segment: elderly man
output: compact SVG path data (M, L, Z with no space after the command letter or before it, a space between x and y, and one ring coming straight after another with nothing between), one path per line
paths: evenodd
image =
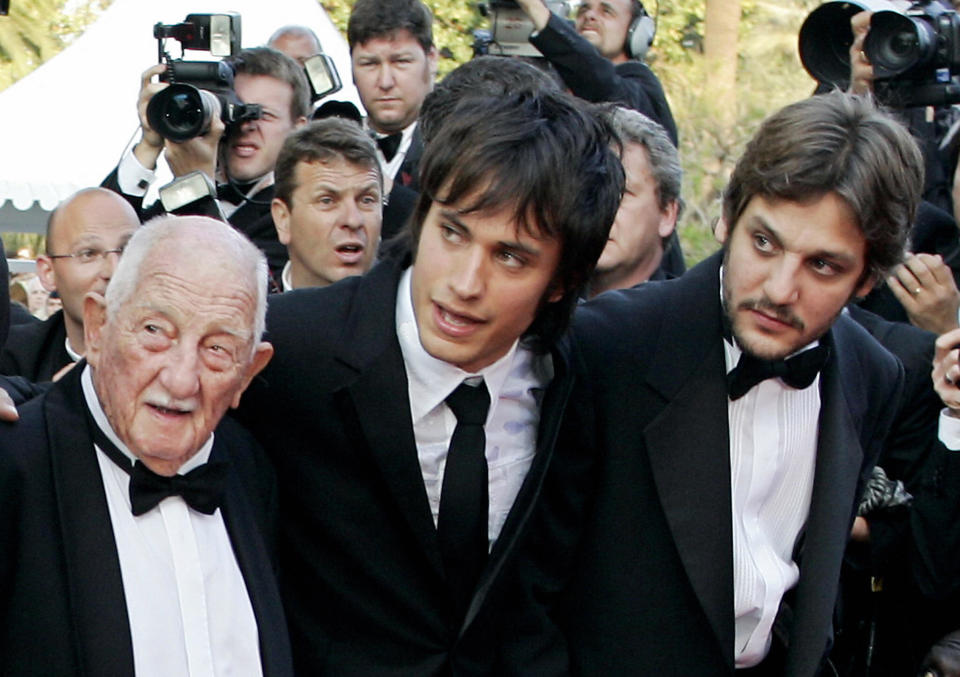
M42 323L31 323L11 327L10 338L0 357L0 374L22 376L32 381L48 381L65 366L77 361L85 352L83 317L84 296L91 291L102 294L113 273L120 255L139 222L134 209L119 195L101 188L83 189L65 200L52 213L47 224L46 251L37 258L38 277L46 290L59 293L63 307Z
M289 136L281 149L276 168L276 191L272 206L272 213L280 241L288 247L289 259L281 274L283 290L324 286L344 278L365 273L374 263L381 233L383 184L375 144L355 122L336 118L328 118L310 123Z
M266 261L248 240L220 222L200 217L167 217L147 224L134 235L105 295L90 291L83 304L87 358L45 394L21 408L21 420L0 430L0 673L59 675L290 675L291 668L284 620L266 548L265 530L274 495L270 471L254 443L232 423L217 424L272 355L271 345L260 341L265 311Z

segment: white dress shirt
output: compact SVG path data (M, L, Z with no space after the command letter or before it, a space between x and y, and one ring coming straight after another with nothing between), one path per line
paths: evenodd
M139 516L133 516L129 496L129 475L95 445L119 559L132 641L136 677L169 677L174 674L192 677L262 676L258 629L245 584L219 509L210 516L191 509L179 495L166 498L156 507ZM91 367L85 366L81 381L86 403L99 429L131 460L135 458L112 430L93 387ZM213 446L213 434L197 454L180 467L181 475L206 462Z
M427 354L420 341L411 298L411 268L402 275L398 290L396 309L396 327L407 376L413 428L423 478L435 526L437 522L447 452L456 424L456 417L445 403L446 397L466 379L482 377L489 392L491 403L485 426L489 503L488 536L491 547L498 536L529 469L535 453L543 392L552 378L552 363L549 357L537 355L517 342L503 357L474 375Z
M808 515L812 496L820 413L820 377L819 373L810 386L801 390L794 389L779 379L768 379L754 386L741 398L728 401L733 540L735 639L734 655L737 669L755 666L765 658L771 645L771 630L783 595L798 583L799 569L793 558L795 544ZM726 373L736 367L742 350L734 343L724 340ZM816 347L819 342L813 342L799 351ZM721 267L721 290L724 271Z
M808 516L812 494L816 454L820 400L818 375L812 385L802 390L795 390L778 379L768 379L755 386L744 396L728 403L733 527L734 598L735 618L735 655L737 667L751 667L762 661L770 647L772 626L783 595L798 583L799 569L792 557L797 538ZM727 372L735 368L741 352L737 346L724 341Z

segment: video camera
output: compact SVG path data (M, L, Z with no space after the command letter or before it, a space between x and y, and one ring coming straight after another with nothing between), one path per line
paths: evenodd
M158 41L158 59L168 67L159 79L171 84L151 98L146 109L149 125L164 138L176 142L182 142L203 134L209 129L213 116L218 114L225 125L230 126L247 120L260 119L263 110L259 104L246 104L240 101L233 90L234 70L231 64L223 61L185 61L182 53L187 49L207 51L218 57L232 56L240 52L241 30L240 14L228 12L220 14L189 14L183 23L170 25L158 23L154 26L153 35ZM181 59L172 59L166 50L166 41L170 37L181 43Z
M810 14L801 27L799 37L800 58L805 68L817 81L845 88L849 85L850 68L849 49L853 42L849 18L863 10L873 11L869 32L864 44L864 51L874 70L874 93L881 102L896 107L947 105L960 102L960 21L956 12L938 0L918 0L902 11L884 0L856 0L841 2L826 2Z
M474 56L484 55L542 57L541 53L529 43L528 38L535 28L532 22L514 0L491 0L477 4L481 14L490 19L491 31L474 31ZM554 13L564 18L568 17L571 9L571 3L566 0L544 0L547 7Z

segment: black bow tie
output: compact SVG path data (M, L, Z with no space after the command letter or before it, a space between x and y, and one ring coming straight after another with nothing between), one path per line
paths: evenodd
M166 497L178 495L193 509L204 514L213 514L221 504L227 480L228 463L221 461L209 462L196 468L184 475L162 476L155 473L138 460L132 466L129 458L113 444L90 416L89 421L95 443L113 462L130 475L129 492L133 516L138 516L154 508Z
M129 490L132 512L135 516L143 514L159 504L164 498L180 495L190 507L199 512L210 515L214 513L221 503L226 481L228 467L225 462L209 462L198 467L184 475L162 476L155 473L138 460L134 465L131 473Z
M402 132L399 132L385 136L377 138L376 142L383 154L387 162L390 162L395 156L399 148L402 138Z
M825 363L829 355L829 349L823 344L802 352L786 360L762 360L746 352L742 353L737 365L727 376L728 389L730 400L736 400L743 396L753 387L763 381L772 378L779 378L792 388L804 389L810 386Z

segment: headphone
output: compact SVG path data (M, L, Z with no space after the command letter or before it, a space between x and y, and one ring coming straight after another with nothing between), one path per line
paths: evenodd
M639 11L628 28L624 48L628 57L642 62L654 38L656 30L656 24L653 18L648 14L640 0L632 0L635 6L639 6Z

